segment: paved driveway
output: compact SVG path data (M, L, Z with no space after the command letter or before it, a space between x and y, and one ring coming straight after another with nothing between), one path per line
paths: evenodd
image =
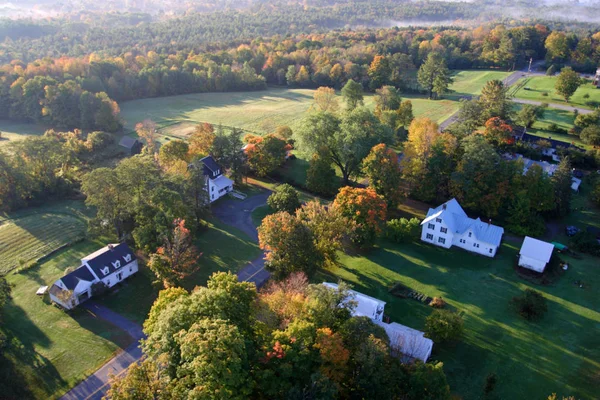
M141 326L112 311L107 308L92 301L87 301L82 306L91 312L98 318L105 320L127 332L135 341L119 354L110 360L92 375L87 378L70 391L60 398L63 400L100 400L106 393L109 387L108 383L110 375L118 375L124 371L134 362L138 361L142 356L142 352L139 346L140 340L145 337Z
M252 211L257 208L266 204L266 200L272 192L265 190L264 192L250 197L242 201L227 198L220 201L213 207L212 211L215 216L224 223L234 227L244 232L256 242L258 242L258 235L256 227L253 222L251 216ZM265 284L270 276L269 272L264 269L264 254L250 262L237 273L239 281L243 281L254 282L258 288Z

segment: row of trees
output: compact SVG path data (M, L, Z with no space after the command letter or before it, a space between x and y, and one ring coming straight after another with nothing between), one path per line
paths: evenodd
M351 311L355 304L347 301L348 289L343 283L337 291L321 285L309 285L305 276L296 274L257 293L253 284L238 281L235 275L217 272L209 280L206 287L198 287L191 293L179 288L163 290L154 304L143 327L147 337L143 344L144 360L139 364L134 364L123 377L115 378L107 395L112 400L143 398L167 399L188 397L240 399L253 398L327 399L346 398L419 399L449 399L450 395L441 363L402 364L390 355L397 343L391 343L384 330L365 317L351 318Z

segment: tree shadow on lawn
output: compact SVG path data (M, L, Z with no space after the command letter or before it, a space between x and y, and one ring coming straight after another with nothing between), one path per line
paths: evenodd
M66 384L55 367L50 361L35 350L35 346L40 346L46 348L51 345L51 341L28 317L22 308L10 302L5 306L4 325L8 346L6 350L0 353L0 380L8 392L2 392L2 397L11 398L11 392L15 393L15 398L31 398L35 397L31 391L32 386L51 395Z

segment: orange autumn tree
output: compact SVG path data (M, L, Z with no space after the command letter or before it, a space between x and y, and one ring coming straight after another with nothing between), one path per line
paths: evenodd
M322 360L321 369L322 373L338 385L338 387L342 385L346 375L348 367L348 362L350 358L350 351L344 347L343 340L339 333L335 333L328 327L318 329L315 346L319 351Z
M215 134L213 125L208 123L202 123L197 126L192 134L189 139L189 152L191 157L198 157L200 158L209 155L214 141L216 136Z
M173 230L163 238L163 246L158 248L156 252L151 255L148 265L149 267L163 283L166 288L176 286L186 277L197 271L199 267L197 263L200 256L202 255L193 244L189 229L185 228L185 220L181 219L175 219L173 223Z
M504 120L498 117L492 117L486 121L484 135L491 141L499 144L502 143L509 143L512 138L512 129L511 125Z
M371 247L374 243L377 237L381 234L383 225L386 219L387 213L387 206L386 201L371 188L364 189L358 188L344 187L339 192L333 204L338 207L342 215L355 223L355 228L352 234L352 239L354 243L363 248Z

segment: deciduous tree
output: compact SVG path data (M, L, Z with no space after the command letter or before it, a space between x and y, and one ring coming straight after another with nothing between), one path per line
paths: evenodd
M481 108L483 120L486 120L493 117L498 117L504 120L509 119L512 109L512 103L510 100L508 93L508 89L501 80L491 80L486 83L482 89L479 101Z
M300 206L299 194L291 185L287 184L283 184L277 188L277 190L270 195L267 200L267 205L277 212L284 211L282 212L287 212L293 215Z
M393 208L398 205L403 195L402 191L400 166L396 152L390 149L385 144L381 144L373 147L370 153L363 161L363 171L369 179L369 186L375 189L376 192L386 200L388 207Z
M430 100L432 98L434 93L439 97L440 96L448 91L448 87L452 80L449 69L447 67L445 59L438 53L432 52L428 56L425 62L421 66L418 72L418 83L426 92Z
M335 171L332 167L330 158L327 156L322 156L317 153L315 153L309 162L309 167L307 171L306 186L312 192L326 196L333 196L337 191L340 185L339 179L336 175Z
M215 138L214 128L212 124L206 123L198 124L189 139L189 149L191 157L201 158L210 154L211 149Z
M581 84L582 82L577 73L573 71L571 67L564 67L561 71L557 78L556 82L555 87L556 92L564 98L567 103L569 100Z
M360 247L371 247L374 243L378 235L382 232L383 224L386 218L387 212L387 206L385 201L371 188L366 189L358 188L344 187L339 192L334 202L334 206L338 207L342 215L355 223L355 228L352 237L353 241Z
M136 124L135 130L139 138L141 138L145 143L147 152L151 154L156 153L157 141L157 127L155 123L151 120L148 119L143 121Z
M341 93L346 103L346 110L351 111L358 107L364 105L363 98L363 89L361 84L349 79L342 89Z
M338 111L339 107L336 94L334 88L324 87L319 87L313 94L315 104L318 111L330 112L334 113Z

